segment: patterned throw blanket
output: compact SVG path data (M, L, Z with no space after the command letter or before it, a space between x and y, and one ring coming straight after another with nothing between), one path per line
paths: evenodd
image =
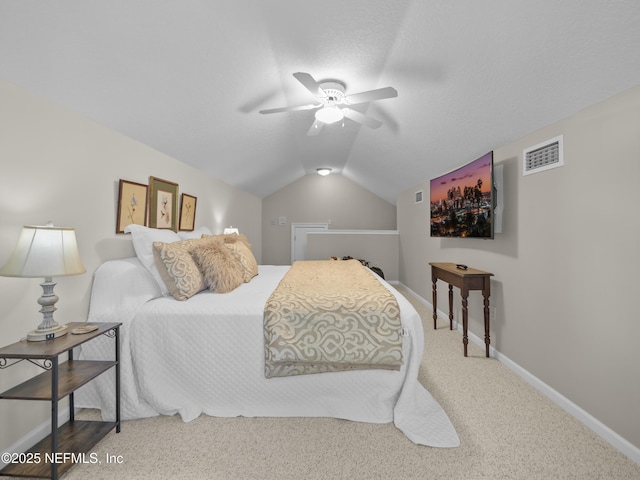
M394 296L357 260L342 261L309 261L295 262L266 303L264 314L265 356L265 374L267 378L295 375L362 369L380 369L399 370L402 363L402 329L399 307Z

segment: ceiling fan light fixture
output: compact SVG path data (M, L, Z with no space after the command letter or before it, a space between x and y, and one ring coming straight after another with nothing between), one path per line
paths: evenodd
M342 122L341 127L345 127L344 118L373 129L380 127L383 123L362 113L358 110L352 110L351 106L389 98L398 97L398 93L393 87L386 87L348 95L345 94L345 84L338 80L328 80L317 82L310 74L303 72L297 72L292 75L316 98L316 104L285 107L260 110L259 113L264 114L315 109L315 118L314 122L307 132L307 136L317 136L322 129L323 125Z
M317 169L317 173L322 176L325 176L330 174L332 170L333 169L329 168L323 167L324 168L319 168Z
M328 105L316 111L315 116L316 119L326 124L329 124L337 122L343 119L344 115L341 109L335 106Z

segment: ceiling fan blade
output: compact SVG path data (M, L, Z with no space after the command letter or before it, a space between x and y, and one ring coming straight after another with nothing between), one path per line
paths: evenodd
M314 96L319 98L326 97L326 95L320 86L316 81L310 74L303 72L297 72L292 75L309 90Z
M366 126L373 129L379 128L383 123L358 111L347 108L343 108L342 110L345 116L350 119Z
M264 114L278 113L282 112L293 111L309 110L323 106L320 104L318 105L310 104L308 105L295 106L289 107L285 107L270 109L260 110L259 113Z
M317 136L320 132L321 131L324 124L324 123L316 119L310 128L307 133L308 136Z
M346 96L346 100L351 104L355 104L384 99L389 98L398 97L398 92L392 87L387 87L373 90L354 94Z

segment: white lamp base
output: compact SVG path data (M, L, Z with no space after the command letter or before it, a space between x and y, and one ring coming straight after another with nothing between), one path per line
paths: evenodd
M27 334L27 341L43 341L60 337L65 335L68 333L68 329L66 325L57 325L56 327L49 329L38 330L38 329L31 331Z

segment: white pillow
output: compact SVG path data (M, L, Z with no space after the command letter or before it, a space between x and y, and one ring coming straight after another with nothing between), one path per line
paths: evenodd
M169 291L156 266L153 253L153 242L159 242L170 243L181 240L180 236L171 230L167 229L156 229L134 224L131 224L124 228L125 233L131 233L133 245L136 255L140 262L153 276L161 290L163 296L169 295Z
M178 234L182 240L195 239L201 238L202 234L213 235L209 228L205 227L201 227L191 232L185 231L179 231Z

